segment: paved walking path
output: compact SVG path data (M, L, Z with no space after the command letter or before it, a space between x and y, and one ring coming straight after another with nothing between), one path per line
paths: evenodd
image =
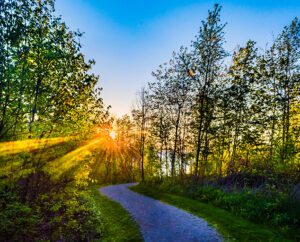
M221 241L222 239L213 228L208 225L206 221L202 219L175 207L136 193L127 188L136 184L132 183L129 184L123 184L104 187L100 189L101 193L118 202L132 215L137 223L140 227L143 237L146 242L167 242L212 241Z

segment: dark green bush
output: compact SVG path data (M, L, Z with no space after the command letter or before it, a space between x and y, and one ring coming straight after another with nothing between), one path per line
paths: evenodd
M29 206L18 201L16 194L5 189L1 189L0 192L0 236L1 240L6 241L23 241L27 237L36 237L38 233L36 229L40 221L39 214L30 207Z
M93 199L88 196L85 192L78 193L76 189L60 192L62 193L50 193L41 195L34 203L29 204L20 200L17 194L10 190L5 189L1 189L0 196L0 235L1 241L90 241L101 238L102 232L102 219L100 211L97 208Z

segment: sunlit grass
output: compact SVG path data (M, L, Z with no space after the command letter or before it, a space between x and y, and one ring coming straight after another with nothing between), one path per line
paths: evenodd
M92 187L90 191L91 197L95 200L97 207L103 216L104 228L105 232L103 236L100 241L143 241L142 236L139 229L137 224L126 210L118 203L108 198L100 193L97 187Z

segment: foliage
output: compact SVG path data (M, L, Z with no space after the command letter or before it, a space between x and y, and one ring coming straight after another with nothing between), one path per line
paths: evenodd
M16 191L14 192L2 187L1 194L1 216L0 220L1 228L0 232L1 238L7 241L48 241L49 239L55 241L74 241L78 240L83 241L88 241L99 238L103 234L102 217L92 198L90 198L86 192L82 192L78 193L74 190L65 189L63 193L50 193L40 194L38 198L32 203L25 203L21 200Z
M83 192L90 180L89 176L92 164L89 158L96 144L86 144L86 140L91 141L90 131L101 124L109 123L107 110L105 110L100 94L101 89L96 87L98 77L91 73L91 68L96 63L92 60L86 60L81 50L80 38L82 33L70 30L67 26L55 13L54 0L5 0L0 2L0 142L0 177L1 197L0 238L9 241L89 241L99 238L102 234L102 216L92 200Z
M40 221L39 214L30 207L24 204L17 200L17 195L1 187L0 200L1 203L0 208L0 226L1 224L0 232L1 238L6 241L20 241L27 237L35 238L37 235L36 227Z
M102 100L99 96L98 90L94 89L98 78L89 72L94 64L93 60L85 60L84 55L80 52L81 46L79 38L83 35L79 32L71 31L61 19L55 16L54 1L16 0L6 0L1 2L0 9L0 76L1 89L0 96L0 139L4 140L63 135L69 134L76 127L82 131L95 121L103 119L104 115ZM89 118L90 122L86 122Z
M147 123L142 128L147 137L145 147L154 147L159 156L153 166L161 169L148 176L173 177L193 174L197 180L204 181L206 177L213 175L220 177L240 173L251 173L265 176L275 173L297 173L299 169L299 127L298 120L299 112L300 38L300 24L297 17L276 37L270 48L263 52L257 47L255 41L249 40L243 47L237 47L231 57L231 62L226 59L228 55L223 47L225 40L224 35L225 25L221 21L221 9L220 5L215 5L213 10L209 11L206 20L202 22L196 39L192 41L190 48L181 47L178 53L174 53L171 60L159 66L157 71L153 72L154 81L150 82L147 89L143 89L147 100L142 109L133 109L133 114L146 110ZM296 185L300 176L292 178L291 182ZM141 129L141 123L136 119L136 126Z

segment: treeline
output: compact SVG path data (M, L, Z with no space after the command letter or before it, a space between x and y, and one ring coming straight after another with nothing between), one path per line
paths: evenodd
M23 138L47 137L54 133L58 135L65 135L93 123L101 122L104 115L103 103L99 95L99 90L94 89L99 78L89 72L94 64L93 60L85 60L84 55L80 52L81 46L80 41L81 33L72 31L54 13L54 1L18 0L6 0L0 2L0 85L1 89L0 96L0 140L15 140ZM92 120L94 122L87 122L87 118Z
M133 116L141 132L140 138L141 156L144 157L144 150L152 151L152 157L149 161L152 167L152 173L147 177L186 177L191 175L195 180L200 182L213 177L222 178L231 176L233 180L241 178L240 182L247 187L247 177L249 183L262 179L257 185L262 184L268 178L283 182L281 189L291 188L284 181L289 180L289 185L295 184L299 179L300 157L300 21L296 18L287 26L283 30L265 50L259 49L254 41L250 40L242 47L237 47L232 56L224 49L225 37L225 25L221 21L220 16L221 6L215 5L214 9L208 12L207 20L203 21L196 37L189 48L182 47L168 62L161 65L153 74L155 80L149 83L148 87L141 89L138 100L139 105L133 111Z
M168 62L161 65L153 74L154 80L148 83L147 88L142 88L137 95L137 104L132 113L137 133L141 170L141 177L144 182L140 186L141 190L146 184L146 191L149 187L158 193L169 193L191 198L226 210L238 217L242 217L257 223L275 227L277 232L292 240L299 241L300 190L300 21L296 18L283 30L265 50L258 48L255 42L250 39L243 47L237 47L231 56L224 48L226 25L222 23L220 18L221 6L215 5L213 10L208 12L208 17L203 21L196 37L188 48L182 47Z
M54 0L0 0L0 162L0 241L90 241L100 238L103 233L102 216L96 208L93 200L85 190L92 181L90 177L91 171L96 159L91 152L100 145L91 141L97 127L103 125L110 126L110 119L100 96L100 89L95 88L99 77L91 74L91 69L94 64L94 60L86 60L81 50L80 39L82 35L79 31L74 32L56 15L54 7Z

